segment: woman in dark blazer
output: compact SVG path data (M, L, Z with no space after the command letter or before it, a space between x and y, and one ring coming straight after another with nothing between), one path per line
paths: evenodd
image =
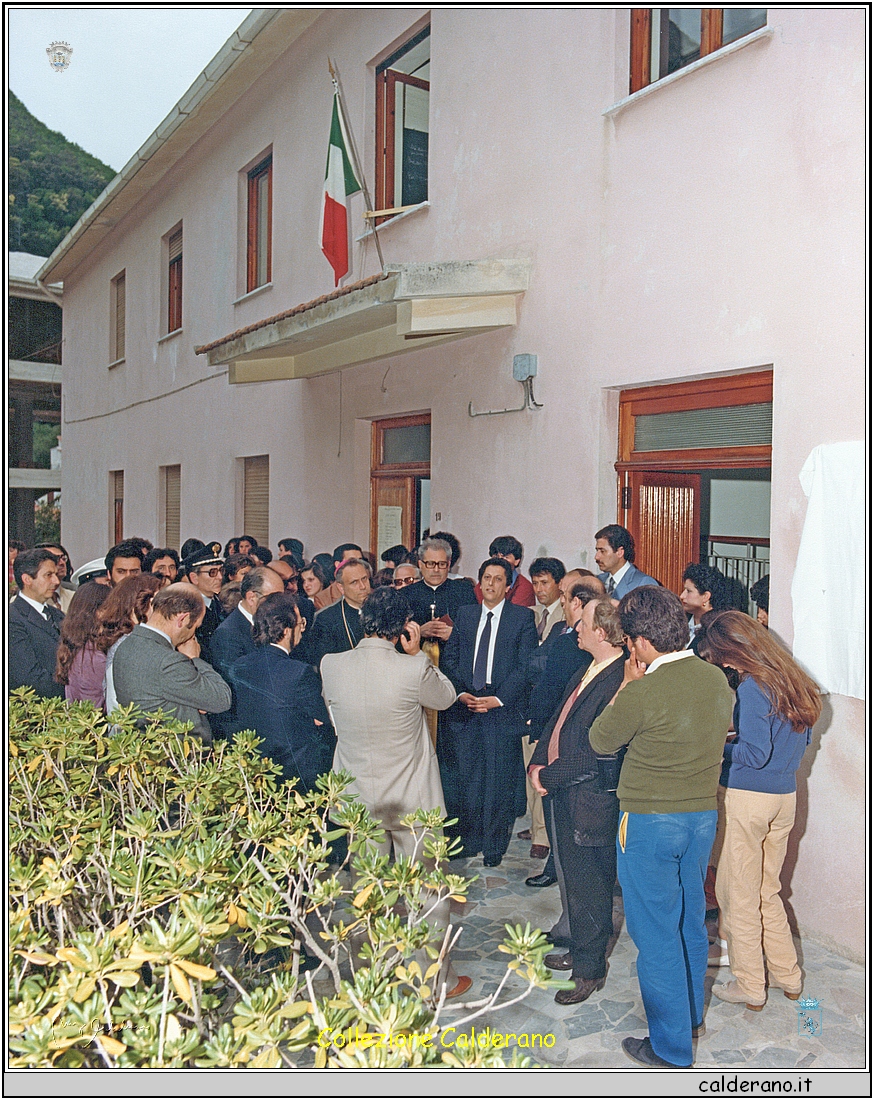
M253 636L257 649L233 662L229 673L235 693L237 715L244 728L253 729L262 740L260 752L282 767L282 779L297 783L300 790L312 790L317 776L330 770L335 746L335 737L323 699L318 675L311 666L294 658L293 651L300 642L305 626L296 597L290 593L275 593L263 601L254 615Z

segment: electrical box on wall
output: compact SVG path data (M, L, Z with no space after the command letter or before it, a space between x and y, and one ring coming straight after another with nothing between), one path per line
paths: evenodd
M523 382L530 378L536 377L537 371L537 356L533 354L519 354L514 356L513 361L513 376L515 380Z

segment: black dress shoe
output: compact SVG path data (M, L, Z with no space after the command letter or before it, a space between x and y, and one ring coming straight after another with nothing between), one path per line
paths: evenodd
M603 989L606 982L606 976L598 979L574 979L574 988L570 990L559 990L555 995L555 1002L561 1005L569 1005L581 1003L588 999L593 992Z
M485 867L492 868L499 866L502 861L502 856L492 857L483 857L483 864Z
M545 965L550 969L555 970L568 971L573 969L573 962L572 953L558 953L547 955L544 960Z
M557 877L552 876L542 872L539 874L525 879L525 886L542 888L551 886L557 883Z
M673 1069L688 1068L692 1065L683 1066L668 1062L655 1054L648 1035L642 1039L627 1037L622 1041L621 1046L626 1055L638 1064L647 1068L668 1068Z

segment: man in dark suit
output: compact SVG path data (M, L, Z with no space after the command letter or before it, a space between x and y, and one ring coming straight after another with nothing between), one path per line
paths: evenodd
M644 573L633 564L635 555L635 544L631 533L621 525L611 523L595 533L595 561L603 571L599 575L606 588L608 595L618 600L634 589L645 586L659 586L658 580Z
M211 731L205 715L225 712L231 705L231 689L217 672L199 656L200 648L195 635L204 613L203 599L193 585L177 582L164 588L154 596L146 623L137 625L117 651L113 664L113 677L119 706L126 706L133 703L146 712L162 711L184 722L190 722L205 743L212 743Z
M47 550L37 549L18 554L14 562L14 576L19 593L9 606L9 626L8 641L10 690L29 686L41 697L64 697L64 687L53 680L62 623L64 615L49 604L60 585L55 556Z
M205 606L205 613L196 634L203 660L212 663L211 641L223 618L221 607L217 596L222 584L222 571L223 559L215 554L211 546L207 546L196 550L182 561L178 579L190 583L199 591Z
M364 635L361 620L361 607L371 591L371 570L369 564L361 559L351 559L342 563L338 569L336 579L342 589L343 597L338 602L316 613L311 640L305 651L308 659L317 669L326 653L343 653L354 648Z
M523 746L527 767L533 757L534 747L563 697L572 676L579 671L584 671L591 661L591 655L579 649L576 628L586 603L604 593L604 585L594 575L585 575L579 570L572 570L563 577L559 584L561 602L564 614L564 629L557 634L553 632L547 642L536 651L531 663L532 687L529 705L528 739L530 750ZM549 841L549 855L542 872L526 879L526 885L538 888L551 886L559 881L563 903L566 895L560 867L556 859L551 798L542 799L545 826ZM552 932L563 939L568 939L567 908L563 906L562 917ZM544 660L537 660L545 650Z
M328 712L322 697L319 677L311 666L293 658L292 651L299 645L306 624L298 609L298 597L289 593L274 593L263 600L255 614L252 632L253 646L251 651L234 662L230 674L243 727L253 729L263 741L258 750L283 768L282 779L298 783L301 790L312 790L318 776L330 770L335 741Z
M255 645L252 636L254 616L261 602L269 595L285 591L283 580L271 567L259 566L244 575L241 584L241 599L237 606L217 628L211 640L213 667L228 681L230 668L238 658L254 651Z
M552 795L556 844L565 882L570 930L570 952L547 956L547 965L556 970L571 970L575 989L558 991L555 998L559 1004L579 1004L604 985L607 971L606 948L613 931L612 898L616 874L615 840L620 806L615 792L620 762L617 757L598 757L589 745L588 728L617 692L624 676L623 637L617 609L607 597L587 602L577 625L578 645L592 656L592 662L573 677L562 701L540 739L528 770L535 788Z
M282 577L270 567L262 566L251 570L245 574L241 583L241 599L238 605L219 626L211 638L212 665L230 685L230 670L237 659L253 652L255 647L252 635L254 616L260 603L269 595L285 591ZM252 727L246 724L249 720L244 716L238 719L235 699L229 711L210 717L210 724L214 735L227 739L240 730Z
M460 606L440 664L460 694L437 738L449 815L459 818L456 828L467 856L482 851L485 866L498 866L507 850L515 814L514 794L523 766L521 739L525 731L524 712L528 688L528 661L538 642L532 611L507 602L504 595L512 580L512 566L502 558L490 558L480 566L479 580L483 595L482 607L475 604Z

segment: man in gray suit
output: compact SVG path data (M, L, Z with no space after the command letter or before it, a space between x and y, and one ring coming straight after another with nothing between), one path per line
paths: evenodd
M323 694L338 738L333 768L350 772L356 779L351 788L385 830L386 838L378 851L387 855L394 844L395 855L421 859L413 834L399 819L419 809L445 811L438 761L432 744L423 707L444 711L455 702L455 688L420 649L420 628L411 618L411 609L403 593L385 586L368 595L361 612L364 637L352 651L324 655L321 664ZM472 984L468 977L459 978L450 971L443 976L448 988L447 996L460 996ZM449 919L448 897L430 914L433 925L445 928ZM405 653L396 652L398 639Z
M595 533L595 561L602 570L598 578L605 584L606 594L617 601L634 589L645 586L659 586L659 581L643 572L634 565L635 547L633 536L626 528L617 524L609 524Z
M222 713L231 706L231 689L219 674L199 656L201 649L194 634L204 617L205 604L198 590L189 583L175 583L164 588L155 595L146 623L138 625L119 647L113 662L113 676L119 705L125 706L133 703L146 712L162 711L184 722L190 722L206 744L211 743L212 737L205 713Z

